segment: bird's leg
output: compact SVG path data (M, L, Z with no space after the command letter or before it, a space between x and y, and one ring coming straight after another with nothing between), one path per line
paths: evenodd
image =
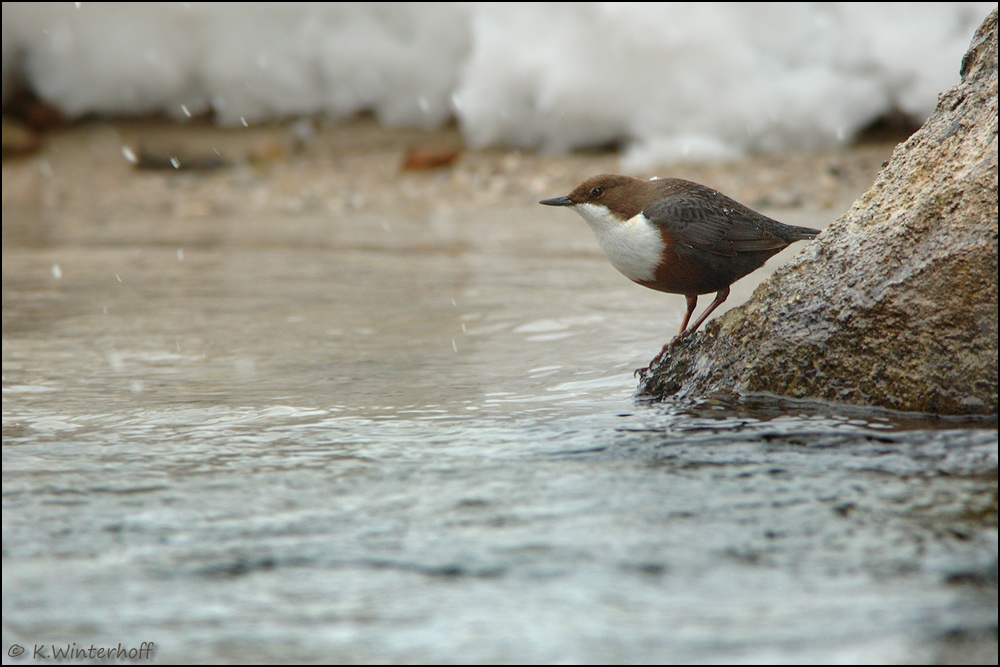
M682 331L675 340L683 338L695 332L704 321L708 318L711 313L727 299L730 293L730 288L726 287L725 289L718 292L714 300L693 324L687 329ZM688 316L693 309L693 303L696 299L689 296L688 301L689 309Z
M697 305L698 300L698 296L694 294L685 295L687 304L687 310L677 336L669 342L665 348L684 337L688 324ZM661 351L661 357L663 351Z
M686 328L697 305L698 297L695 293L686 295L687 309L678 334L673 339L663 346L661 350L654 358L649 365L643 368L636 369L633 376L645 376L653 366L657 365L675 343L684 337Z
M695 332L711 313L727 299L731 288L727 287L717 293L715 299L689 328L688 323L697 305L697 295L690 294L685 296L687 301L687 310L679 334L665 345L648 366L635 371L634 376L645 376L651 368L657 365L668 352L673 345Z
M663 346L661 350L651 363L650 367L657 365L673 345L691 332L686 329L698 302L698 296L693 294L686 295L687 310L678 333L673 339ZM704 316L696 322L695 329L702 320Z

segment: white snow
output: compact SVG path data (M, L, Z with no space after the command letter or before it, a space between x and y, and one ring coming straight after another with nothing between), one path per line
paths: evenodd
M3 100L22 82L70 116L94 113L134 114L162 111L180 120L211 111L220 124L235 125L314 114L336 120L370 109L385 125L434 128L454 116L471 146L499 145L557 151L615 141L626 143L625 165L635 170L655 163L735 158L748 152L841 145L870 122L895 108L920 123L933 109L938 95L959 81L958 66L975 29L997 3L717 4L686 3L420 4L404 3L256 4L3 3Z

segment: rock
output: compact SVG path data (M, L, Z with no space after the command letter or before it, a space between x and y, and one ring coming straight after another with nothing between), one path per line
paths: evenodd
M980 27L961 65L962 82L940 97L935 112L917 132L897 148L869 191L841 218L757 289L750 302L709 323L705 331L680 343L640 385L640 394L654 398L696 399L717 393L745 395L761 393L946 415L998 414L998 144L997 13L995 9Z

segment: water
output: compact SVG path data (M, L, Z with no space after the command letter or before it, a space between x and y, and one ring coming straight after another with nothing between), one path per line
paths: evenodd
M892 662L958 659L996 662L997 436L995 424L961 424L765 399L739 404L722 399L687 409L635 401L633 374L679 326L684 299L642 290L612 272L580 219L529 207L405 220L367 215L194 220L172 217L45 225L4 212L3 261L3 643L27 649L154 644L158 661L499 662ZM821 219L806 212L778 219L819 227ZM733 304L751 294L754 280L736 285Z

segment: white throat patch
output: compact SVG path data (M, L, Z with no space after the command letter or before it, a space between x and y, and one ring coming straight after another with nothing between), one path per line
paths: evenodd
M612 265L625 276L634 281L654 281L657 266L660 264L665 245L658 229L641 213L628 220L623 222L614 217L605 206L581 202L573 207L589 225L593 231L603 252Z

